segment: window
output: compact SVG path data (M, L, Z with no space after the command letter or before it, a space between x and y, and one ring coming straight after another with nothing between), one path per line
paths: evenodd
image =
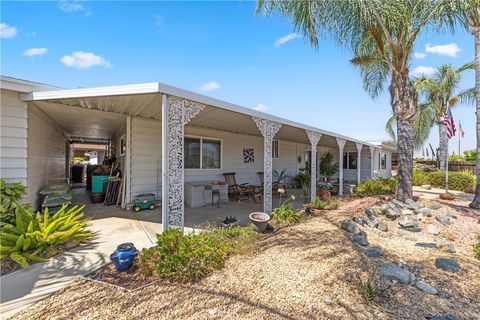
M343 169L357 169L357 152L344 152L343 157Z
M278 159L279 157L279 144L278 140L273 140L272 147L272 159Z
M380 154L380 158L379 162L380 161L379 165L380 169L386 169L386 155L387 157L386 153L382 153Z
M184 157L185 169L221 169L221 140L207 138L185 137L184 152Z
M120 156L122 156L126 154L126 139L124 134L120 139Z

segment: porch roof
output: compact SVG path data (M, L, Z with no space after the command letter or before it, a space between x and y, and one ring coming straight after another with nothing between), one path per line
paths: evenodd
M319 145L331 147L336 147L336 138L346 139L350 143L360 143L365 146L378 147L373 144L353 138L272 115L189 91L158 82L147 83L117 86L53 90L55 91L37 91L21 94L21 100L28 102L33 102L53 112L56 106L61 105L113 113L120 115L127 115L152 119L161 120L161 94L167 94L199 102L208 106L200 115L191 121L192 125L226 131L255 135L261 135L250 117L254 116L284 124L277 135L277 139L303 143L309 143L304 130L314 131L323 134Z

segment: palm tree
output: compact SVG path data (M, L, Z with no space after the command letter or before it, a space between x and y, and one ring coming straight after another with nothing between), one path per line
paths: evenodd
M461 73L467 70L474 68L474 63L470 62L456 69L451 65L447 64L440 66L434 74L430 77L423 75L414 80L413 84L420 96L424 96L425 102L419 105L416 118L414 124L414 146L416 150L421 149L429 136L431 128L436 124L439 130L439 151L440 169L445 170L447 151L446 125L444 123L444 117L447 106L454 107L461 101L468 103L472 101L473 88L462 91L458 94L454 94L461 79ZM389 134L395 139L395 134L393 129L395 125L395 118L393 115L387 122L386 129Z
M443 7L444 11L443 16L451 18L449 21L452 28L455 28L457 22L458 22L471 33L474 38L475 52L475 86L476 114L477 118L476 127L477 149L476 175L477 177L476 192L473 200L470 204L470 207L480 209L480 155L480 129L480 0L465 0L459 1L452 0L445 3Z
M412 196L413 150L413 126L417 112L417 103L418 95L409 78L409 63L415 41L420 33L429 25L439 27L443 26L446 19L439 16L444 0L435 1L421 0L370 0L366 1L342 0L309 0L257 0L257 13L269 14L278 12L290 18L296 30L303 33L308 39L311 45L318 49L318 37L322 34L331 35L342 46L353 52L354 58L350 61L360 69L365 90L374 98L382 92L386 82L390 82L389 88L392 110L397 122L398 179L397 190L397 198L404 201Z

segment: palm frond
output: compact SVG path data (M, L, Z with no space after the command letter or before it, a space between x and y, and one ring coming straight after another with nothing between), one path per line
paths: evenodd
M458 95L459 99L462 104L474 105L476 101L476 94L475 87L474 87L461 91Z

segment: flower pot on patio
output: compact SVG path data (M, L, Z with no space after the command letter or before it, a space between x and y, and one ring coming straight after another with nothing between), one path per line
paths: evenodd
M317 192L317 197L321 200L326 200L330 198L331 197L331 193L329 189L322 188L318 191Z
M234 216L228 216L224 219L223 219L221 223L223 228L231 228L239 225L239 223L238 219Z
M267 227L268 221L270 220L270 216L268 214L261 212L253 212L249 216L254 228L257 232L264 232Z

